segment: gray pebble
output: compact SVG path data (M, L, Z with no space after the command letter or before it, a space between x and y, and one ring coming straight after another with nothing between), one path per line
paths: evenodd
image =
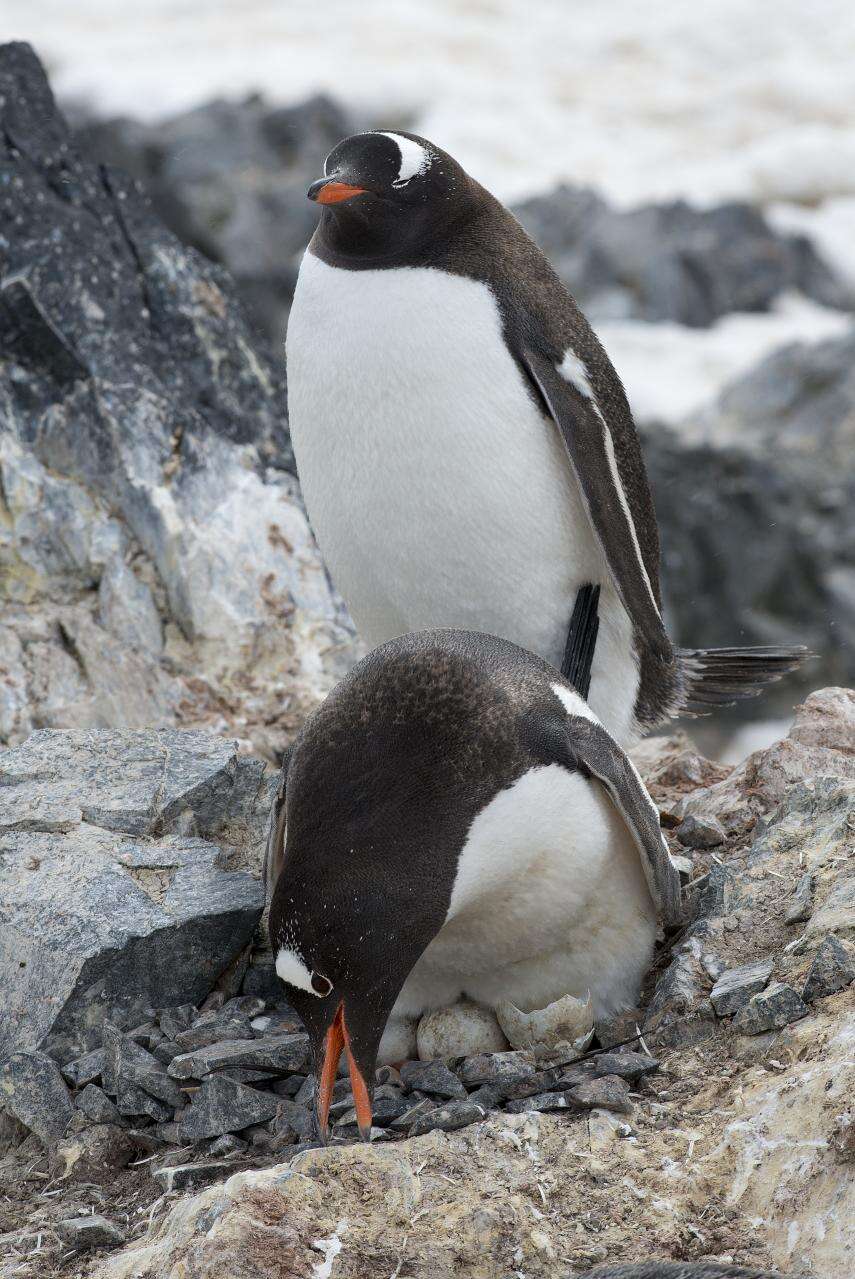
M684 846L696 849L709 849L720 846L726 840L726 833L722 825L714 818L703 819L692 815L687 815L676 829L675 834L677 838Z
M452 1100L431 1110L415 1120L408 1131L411 1137L419 1136L434 1130L453 1131L482 1120L487 1112L481 1106L468 1100Z
M785 915L785 923L792 924L807 921L810 917L812 910L814 882L813 875L809 872L805 872L800 879L788 903Z
M741 1033L751 1035L780 1028L807 1015L809 1010L802 998L793 987L785 983L773 982L764 990L752 996L748 1003L736 1014L733 1023L734 1028Z
M400 1071L401 1082L409 1091L418 1090L433 1095L450 1099L462 1099L466 1097L466 1089L460 1080L441 1059L431 1061L410 1061L403 1064Z
M93 1214L59 1221L56 1227L57 1233L66 1244L77 1250L92 1248L115 1247L125 1242L125 1235L116 1225L103 1216Z
M531 1052L522 1050L498 1053L482 1054L465 1059L459 1071L462 1082L469 1087L477 1087L483 1084L494 1084L505 1087L510 1087L521 1083L535 1074L534 1056Z

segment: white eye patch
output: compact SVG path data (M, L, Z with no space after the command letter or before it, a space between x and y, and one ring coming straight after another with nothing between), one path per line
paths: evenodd
M292 949L281 948L278 952L275 965L277 974L284 982L321 998L320 992L316 991L312 984L312 974L299 954Z
M413 140L392 132L378 131L380 135L389 138L397 145L401 157L398 168L398 174L392 185L398 187L405 185L413 178L426 171L431 162L431 157L428 151Z

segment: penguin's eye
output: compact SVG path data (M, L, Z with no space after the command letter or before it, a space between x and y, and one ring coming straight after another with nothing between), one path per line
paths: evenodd
M329 995L333 988L332 982L326 977L314 970L311 975L310 981L312 989L316 994L322 997Z

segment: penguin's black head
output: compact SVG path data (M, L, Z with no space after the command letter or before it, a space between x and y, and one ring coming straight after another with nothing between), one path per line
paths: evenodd
M324 163L324 176L309 186L308 197L325 207L320 229L332 250L346 256L388 258L404 254L456 219L470 206L477 188L459 164L433 144L415 134L387 131L375 131L347 137L334 148Z
M325 1138L332 1091L342 1050L346 1053L361 1134L368 1134L377 1054L388 1017L412 968L446 920L460 854L476 812L513 776L518 749L506 698L487 681L473 662L418 636L407 636L381 647L356 666L305 724L290 756L284 791L285 813L275 812L272 828L279 843L269 917L269 933L277 971L309 1034L315 1065L319 1127Z

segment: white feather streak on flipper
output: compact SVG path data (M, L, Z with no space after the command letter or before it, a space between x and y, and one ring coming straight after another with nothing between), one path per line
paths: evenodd
M419 144L410 139L396 133L381 130L377 132L393 141L398 146L401 158L396 179L392 186L404 185L414 177L422 173L429 167L431 160L430 154Z
M552 691L559 699L569 714L586 718L598 725L602 723L590 708L585 700L576 691L555 682L552 686Z
M619 473L610 430L596 399L588 374L587 368L581 358L568 348L561 363L555 366L559 374L590 402L603 428L605 449L613 484L629 527L639 568L644 580L652 603L657 615L661 616L643 558L634 522Z
M578 1040L591 1034L594 1023L592 998L589 990L584 1001L568 994L539 1010L525 1013L508 1000L501 1001L496 1007L496 1016L503 1031L513 1049L532 1048L554 1049L560 1043L574 1044Z

